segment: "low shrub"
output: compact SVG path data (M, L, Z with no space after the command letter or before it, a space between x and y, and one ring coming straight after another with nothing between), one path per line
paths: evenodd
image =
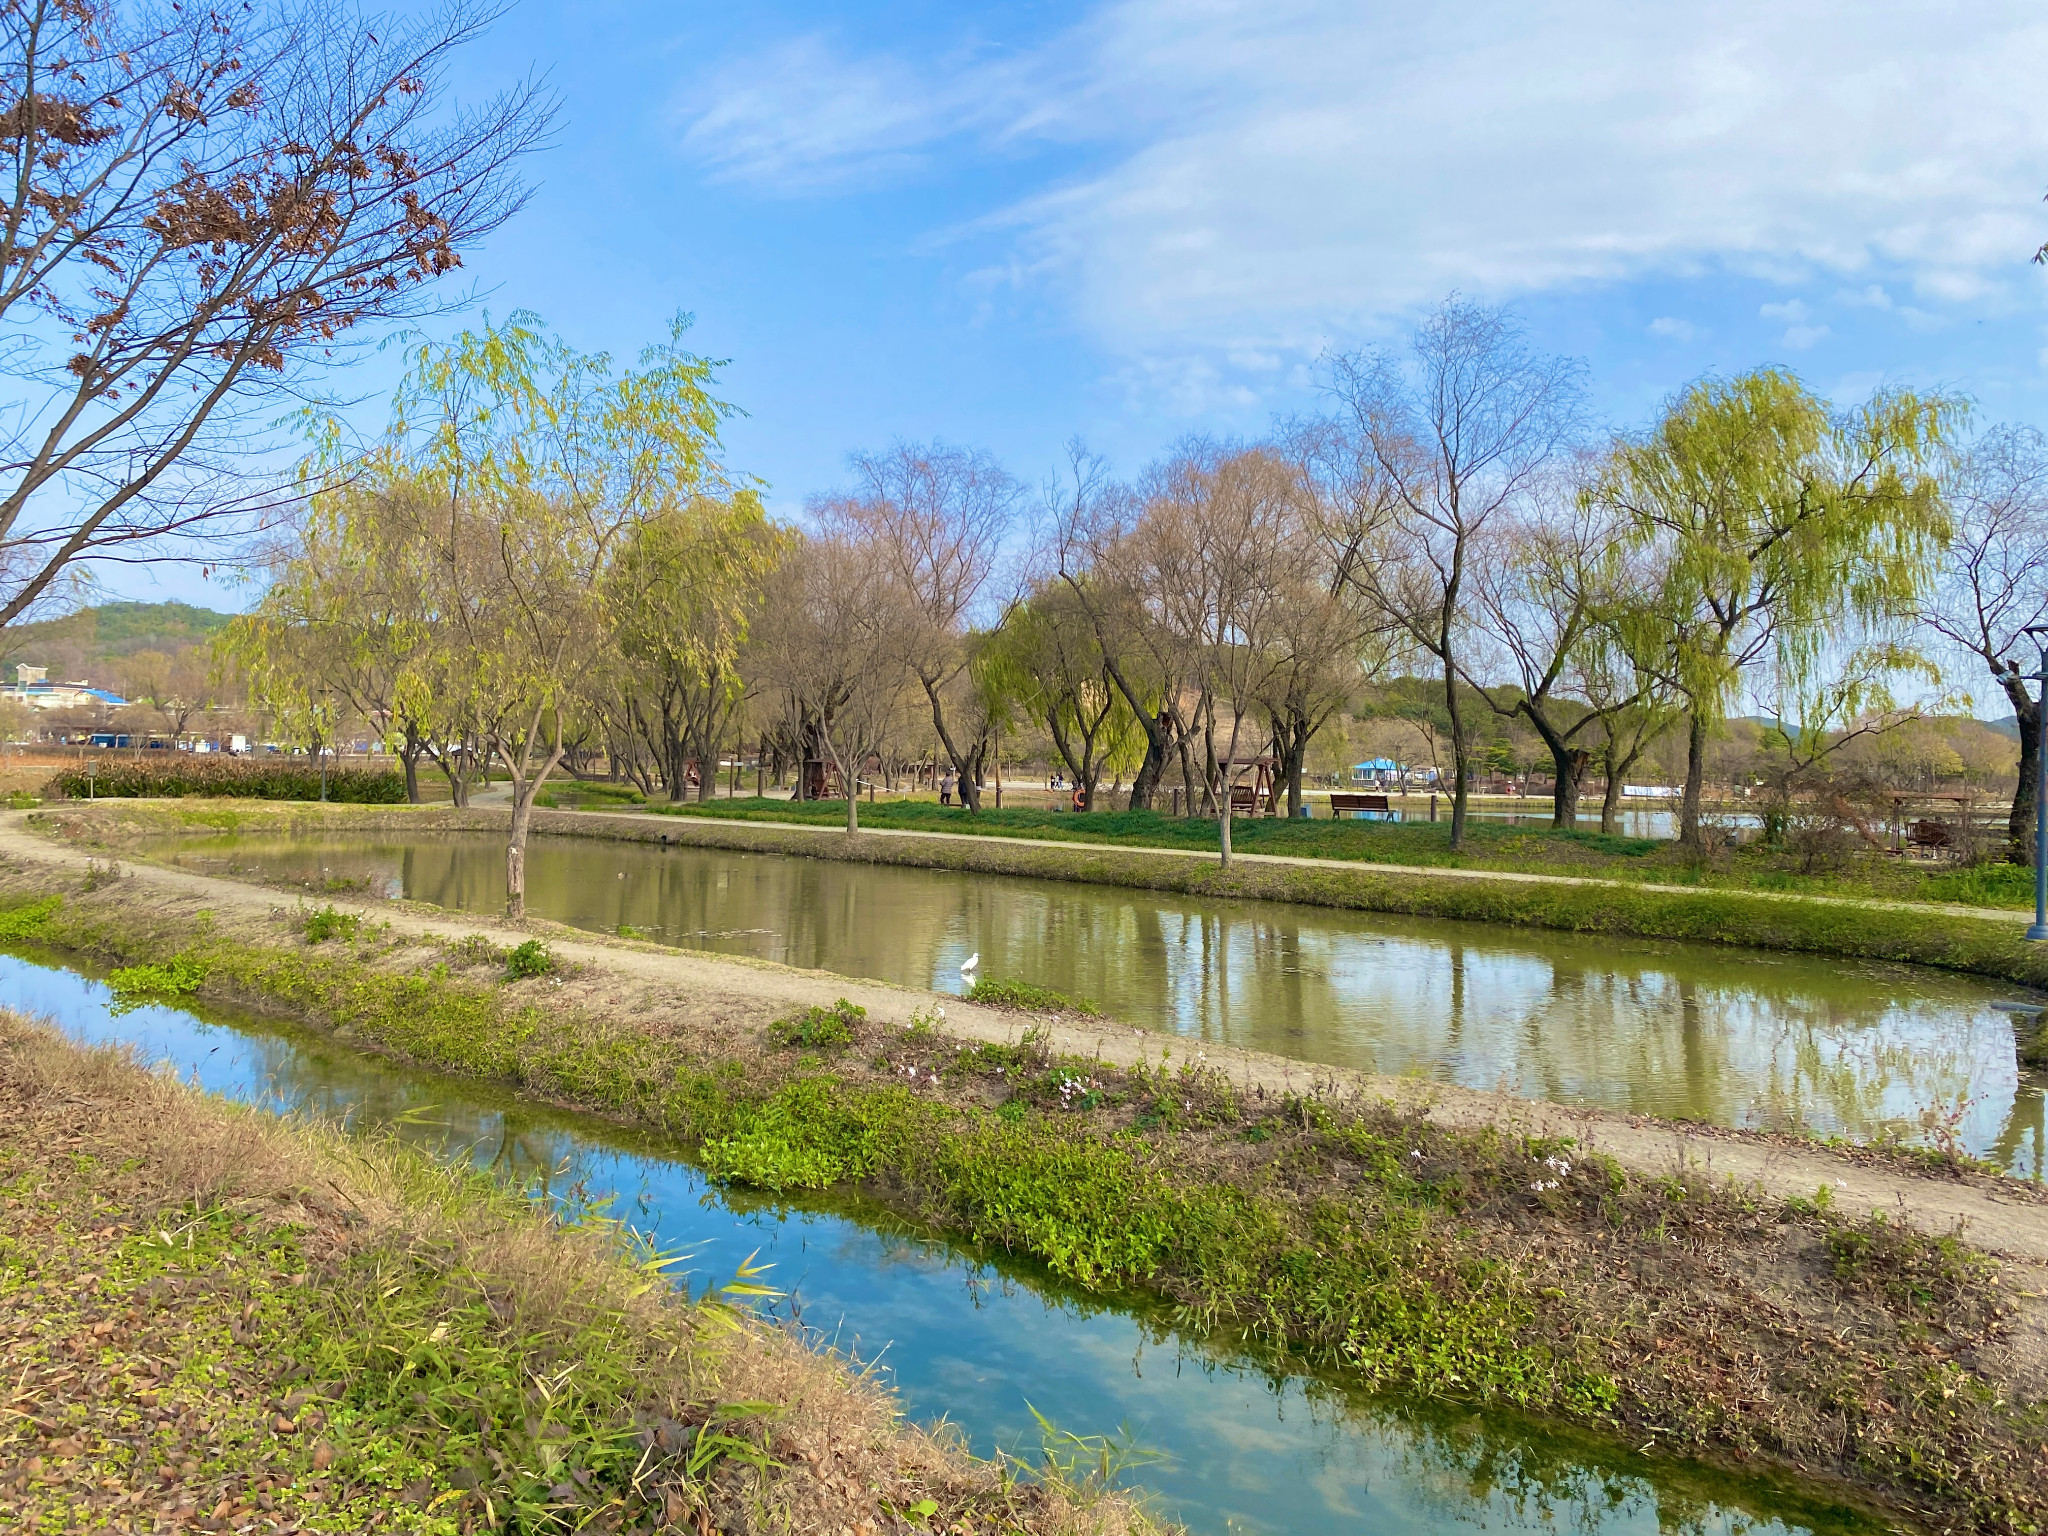
M967 994L968 1001L988 1006L1035 1012L1072 1013L1089 1016L1100 1016L1101 1008L1090 1000L1070 996L1053 989L1015 980L983 978L976 981Z
M814 1005L805 1012L772 1022L768 1030L769 1038L779 1045L790 1048L827 1049L842 1047L854 1041L854 1028L867 1016L864 1008L842 997L832 1008Z
M90 775L82 765L58 773L45 787L45 793L72 798L173 798L207 796L314 802L322 799L322 775L317 763L297 758L246 758L157 751L132 758L105 758ZM326 800L344 803L379 804L403 803L406 797L402 775L378 769L341 767L326 772Z
M357 914L340 912L330 905L307 914L304 929L306 941L310 944L320 944L330 939L353 940L358 930L361 919Z
M528 939L515 946L506 954L505 961L507 978L515 980L536 977L553 972L557 967L557 960L544 942L537 939Z

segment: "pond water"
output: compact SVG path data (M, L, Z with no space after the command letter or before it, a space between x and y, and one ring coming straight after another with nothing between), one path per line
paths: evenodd
M1330 1532L1439 1536L1446 1530L1785 1536L1876 1536L1886 1524L1789 1485L1663 1461L1505 1416L1371 1397L1177 1334L1159 1309L1082 1296L1023 1266L995 1262L855 1205L770 1206L724 1191L655 1141L591 1119L545 1110L463 1081L403 1068L276 1022L235 1013L150 1006L116 1014L102 985L42 953L0 954L0 1004L50 1018L79 1040L123 1043L210 1091L397 1135L502 1171L547 1197L601 1201L667 1248L687 1250L692 1288L726 1280L756 1251L786 1298L771 1305L892 1377L913 1419L951 1419L980 1453L1035 1451L1034 1409L1073 1434L1128 1436L1155 1459L1132 1466L1123 1478L1201 1536L1301 1536Z
M1436 1080L1539 1099L1738 1127L1798 1129L1868 1141L1887 1134L1954 1143L2032 1180L2048 1172L2043 1083L2018 1067L2011 987L1916 967L1246 901L1212 901L1104 886L567 837L535 837L529 850L528 901L532 912L592 932L630 927L658 941L939 990L962 992L961 963L979 954L979 976L1023 980L1097 1002L1109 1015L1148 1027L1323 1064ZM457 834L396 841L235 837L161 841L151 856L215 874L252 873L326 890L328 883L480 913L503 908L503 843L487 835Z

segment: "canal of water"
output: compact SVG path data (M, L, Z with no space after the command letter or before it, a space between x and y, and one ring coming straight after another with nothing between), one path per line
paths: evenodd
M530 846L528 906L536 914L594 932L631 928L661 942L945 991L962 991L961 963L978 954L979 975L1026 981L1097 1002L1110 1015L1139 1025L1317 1063L1434 1080L1537 1099L1730 1126L1950 1143L2038 1182L2048 1170L2043 1080L2018 1066L2012 1002L2034 1007L2009 986L1914 966L1394 916L1261 901L1214 901L1103 886L582 838L536 837ZM480 833L389 839L212 838L161 840L149 856L209 873L258 875L318 891L355 889L484 914L503 910L503 840Z
M401 1067L272 1020L219 1010L148 1006L117 1013L105 988L57 956L26 951L0 955L0 1004L51 1019L78 1040L122 1043L203 1088L284 1112L333 1117L360 1131L386 1131L498 1170L545 1198L600 1201L665 1247L687 1251L694 1288L727 1279L756 1251L785 1295L774 1307L892 1377L912 1418L952 1420L978 1452L1033 1450L1037 1435L1032 1409L1077 1435L1124 1435L1155 1458L1133 1465L1124 1478L1201 1536L1299 1536L1335 1532L1438 1536L1447 1531L1580 1532L1592 1536L1792 1536L1874 1536L1888 1525L1787 1484L1661 1461L1504 1415L1377 1397L1178 1333L1158 1308L1082 1295L1027 1267L991 1260L854 1204L768 1205L717 1187L662 1144L597 1120L546 1110L464 1081Z

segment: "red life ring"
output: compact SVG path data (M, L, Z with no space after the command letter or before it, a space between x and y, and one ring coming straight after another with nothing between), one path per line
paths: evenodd
M1080 811L1084 809L1084 794L1082 788L1078 786L1074 790L1071 803L1073 811Z

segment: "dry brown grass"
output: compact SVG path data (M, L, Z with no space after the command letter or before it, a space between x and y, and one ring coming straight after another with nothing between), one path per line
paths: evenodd
M346 1284L366 1252L422 1258L444 1270L451 1293L488 1295L509 1337L570 1342L600 1334L622 1350L643 1420L683 1428L703 1422L709 1403L775 1403L765 1472L730 1461L710 1480L651 1482L651 1502L578 1510L597 1529L803 1533L944 1530L1063 1536L1136 1536L1159 1528L1127 1500L1015 1480L1013 1470L968 1458L950 1438L905 1424L885 1388L789 1332L729 1308L685 1301L635 1268L614 1232L553 1222L392 1146L350 1141L329 1128L283 1122L197 1094L111 1050L81 1048L13 1013L0 1016L0 1305L0 1344L16 1399L0 1433L0 1509L31 1529L288 1528L340 1530L390 1522L416 1529L481 1529L479 1498L427 1471L392 1489L314 1459L321 1404L287 1398L271 1367L295 1342L233 1326L238 1280L155 1281L126 1289L120 1252L206 1212L229 1212L247 1253L282 1230L309 1256L310 1284ZM441 1495L461 1526L410 1525L405 1514ZM271 1295L250 1276L245 1325ZM220 1359L181 1376L179 1350ZM925 1499L938 1506L932 1521L896 1515Z

